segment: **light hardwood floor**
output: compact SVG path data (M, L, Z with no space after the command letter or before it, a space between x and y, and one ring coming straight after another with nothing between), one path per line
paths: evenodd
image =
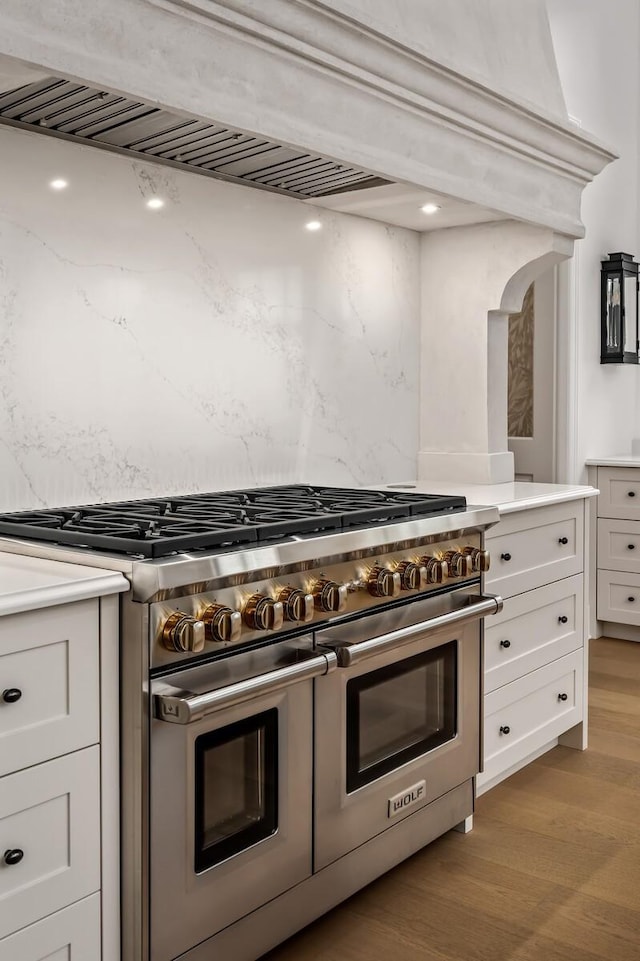
M591 642L590 699L590 747L585 753L557 747L479 799L472 832L465 836L451 831L262 959L266 961L640 961L640 644L602 639Z

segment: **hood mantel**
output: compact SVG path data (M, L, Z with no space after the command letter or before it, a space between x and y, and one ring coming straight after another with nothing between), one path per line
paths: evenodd
M584 235L579 213L582 188L615 156L560 114L561 95L549 38L540 27L543 2L519 5L520 31L534 30L543 47L537 66L545 74L543 87L558 84L553 113L522 99L511 99L503 87L491 90L471 67L468 75L437 62L419 46L411 47L393 30L386 36L371 18L357 16L357 4L306 0L99 0L89 5L79 0L56 0L43 6L35 0L3 0L0 52L50 72L137 97L185 115L212 120L353 165L385 179L434 190L576 238ZM505 18L507 32L499 30L500 9L508 0L486 5L487 31L495 33L495 54L508 40L514 16ZM415 11L415 34L429 30L429 3L402 0L401 7ZM397 4L388 3L390 22Z

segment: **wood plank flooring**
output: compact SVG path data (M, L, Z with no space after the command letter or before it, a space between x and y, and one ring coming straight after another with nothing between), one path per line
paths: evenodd
M479 799L472 832L467 836L450 832L269 954L261 961L640 961L640 644L601 638L590 643L590 747L585 753L557 747Z

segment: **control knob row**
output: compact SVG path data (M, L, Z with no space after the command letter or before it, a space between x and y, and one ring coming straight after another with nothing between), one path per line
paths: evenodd
M307 623L313 619L314 607L322 612L339 613L347 608L348 586L329 579L320 579L315 582L310 593L290 586L282 589L276 598L256 592L248 598L242 613L218 603L210 604L198 618L180 611L173 612L163 624L161 639L163 646L169 650L181 653L202 652L206 640L228 644L236 642L241 635L243 621L252 630L280 631L285 620L298 623ZM449 576L464 576L474 572L483 572L489 569L489 552L468 545L461 550L449 550L440 557L425 555L416 561L402 560L394 570L378 565L369 570L365 583L370 594L376 598L397 597L402 590L418 590L430 584L442 583Z
M161 642L166 649L179 653L202 652L206 640L221 643L233 643L240 639L243 621L251 630L281 630L284 620L307 624L313 617L314 606L326 612L338 612L345 609L347 598L347 588L332 581L322 580L315 583L313 595L292 587L283 588L276 599L256 592L249 597L241 613L219 603L210 604L198 618L178 610L169 616L162 627Z

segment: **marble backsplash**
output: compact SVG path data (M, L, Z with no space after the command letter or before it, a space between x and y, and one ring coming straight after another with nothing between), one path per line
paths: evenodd
M9 128L0 128L3 183L0 193L0 507L2 511L271 483L310 482L344 485L373 484L415 477L418 439L419 237L414 232L319 209L301 202ZM156 195L166 204L152 211L145 202ZM309 232L304 223L318 217L323 229ZM49 183L63 177L69 186L56 192Z

